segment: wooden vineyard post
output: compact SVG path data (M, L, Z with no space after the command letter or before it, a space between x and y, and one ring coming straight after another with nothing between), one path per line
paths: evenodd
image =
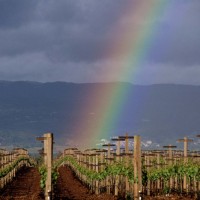
M3 169L2 164L2 150L0 148L0 170L2 170ZM0 178L0 190L2 187L2 178Z
M125 163L126 167L128 167L129 161L129 155L133 155L129 153L129 139L134 139L134 136L129 136L127 132L125 136L119 136L119 139L121 139L125 140ZM126 181L125 179L126 189L126 194L129 193L130 188L129 185L128 177L125 177Z
M42 136L44 137L38 137L37 140L44 141L44 162L47 169L47 175L45 191L45 200L51 200L52 198L52 167L53 151L53 133L47 133Z
M88 159L88 163L87 164L89 168L90 171L95 171L97 170L96 165L96 154L97 156L96 150L98 149L88 149L84 151L87 152ZM87 180L90 182L88 182L90 186L91 191L97 193L98 193L97 189L96 189L97 187L95 186L99 186L99 184L97 180L93 180L94 179L90 180ZM87 161L87 158L86 159Z
M134 199L139 199L139 192L142 191L142 179L141 162L141 140L140 136L136 135L135 137L134 135L134 176L137 180L134 184Z
M95 167L97 174L99 171L99 159L98 161L99 157L99 154L96 154L95 157ZM96 187L95 192L95 194L99 194L100 190L99 189L99 182L100 181L96 180L95 187Z
M12 156L11 158L12 164L15 160L15 153L16 152L12 151ZM16 168L14 168L12 172L12 176L15 177Z
M200 191L200 180L198 183L198 191ZM200 138L200 134L198 135L195 136Z
M195 194L195 198L198 199L198 192L200 192L200 180L199 183L194 175L193 182L193 191ZM199 152L198 151L194 151L193 153L192 151L192 156L191 154L192 160L197 160L195 161L199 160L200 162L200 155L198 155Z
M89 165L91 165L91 170L95 171L97 174L99 171L99 149L91 149L90 153L92 153L88 156L90 156L91 160ZM100 188L100 184L98 180L92 180L92 184L91 182L92 187L92 191L96 192L94 193L98 195L100 191L99 186Z
M180 142L184 142L184 162L186 163L188 160L188 142L193 142L193 140L191 139L186 138L188 137L184 137L184 139L179 139L176 141Z
M144 154L145 161L145 165L147 169L148 172L152 166L153 165L149 163L151 163L151 157L156 155L154 154L153 154L149 151ZM151 192L151 181L149 180L147 180L147 186L146 191L147 189L147 195L150 196Z
M2 170L5 166L6 164L6 151L4 151L2 157ZM2 188L5 186L6 182L6 177L3 177L2 180Z
M84 164L82 163L84 162L83 158L83 154L80 150L79 154L80 160L80 165L82 168ZM84 178L82 173L80 172L81 181L84 181Z
M3 167L3 158L4 150L2 149L0 149L0 168L2 171ZM1 183L0 187L1 186L0 188L3 188L3 178L0 179L0 185Z
M7 167L9 163L7 162L9 162L8 159L8 153L9 155L8 151L5 156L5 166ZM8 173L5 177L5 186L8 182Z
M117 143L116 147L117 145L116 153L116 161L119 162L120 160L120 142L126 140L122 138L123 139L117 138L112 138L112 141L116 141ZM119 179L120 179L119 175L116 175L115 185L115 189L114 194L116 196L118 196L119 188Z
M88 149L86 151L87 156L86 159L87 165L90 171L92 170L92 162L91 151L92 150ZM93 190L93 186L92 183L93 181L89 179L87 181L89 184L91 190Z
M92 171L96 171L96 154L93 152L92 151L91 157L91 161ZM96 180L92 180L92 190L96 193L97 192L96 189Z
M175 164L177 164L181 161L183 160L181 159L183 155L183 153L180 149L178 152L177 150L175 157L174 155ZM174 180L175 184L174 182L174 188L176 192L179 188L180 185L179 182L180 184L180 180L177 174L174 179L176 180Z
M64 160L65 154L65 150L63 150L63 154L62 157L63 159ZM63 161L62 165L64 168L65 163L66 165L65 161L64 161Z
M84 168L86 168L86 158L85 160L86 156L84 152L81 152L81 166ZM82 180L85 184L86 180L86 177L83 173L81 176L82 178Z
M74 153L74 155L76 159L78 164L81 165L80 158L80 151L79 150L75 150ZM78 170L77 173L76 171L77 175L81 181L81 174Z
M47 166L47 143L46 139L43 141L44 145L44 165ZM45 135L44 136L45 138Z
M2 149L2 153L1 157L2 155L1 164L1 165L2 170L5 166L6 168L6 161L7 163L6 159L7 155L6 157L7 151L3 150ZM5 176L1 178L1 188L3 188L6 184L6 182L7 176Z
M45 137L47 138L46 142L47 142L46 146L47 158L47 173L46 190L46 195L44 196L48 196L44 198L49 199L51 199L52 191L52 167L53 151L53 134L51 133L46 133L48 134L44 134L44 138Z
M3 155L2 164L2 168L6 167L6 161L7 163L6 159L7 155L7 151L5 150L4 149ZM2 186L3 188L6 184L6 177L5 175L2 179Z
M10 152L8 155L8 161L9 165L12 164L12 154ZM8 174L8 182L11 182L12 176L12 172L11 170Z
M160 159L161 161L161 155L162 151L161 151L156 150L152 152L156 154L156 161L157 169L160 169L160 166L164 164L161 164ZM162 180L158 179L156 185L157 192L160 193L161 187L161 181Z
M4 150L0 149L0 170L4 169L3 168L3 151ZM3 188L3 178L0 178L0 189Z
M116 145L114 144L109 143L107 144L106 144L101 145L108 148L107 151L108 149L107 154L107 158L106 158L108 161L108 165L112 164L111 163L112 158L111 157L111 147ZM107 194L110 194L111 192L111 179L108 175L108 177L106 177L106 186Z
M167 160L169 161L169 165L172 165L173 163L173 154L172 149L178 147L173 145L169 145L167 146L163 146L163 148L168 148L168 159ZM171 190L173 186L173 179L174 178L170 177L169 186Z
M3 150L2 157L2 170L5 166L6 160L5 162L6 156L6 152L7 151ZM2 177L1 181L2 187L2 189L5 185L5 177Z
M6 166L9 166L9 152L7 152L6 157ZM5 176L6 178L6 185L9 181L9 173Z
M192 142L194 140L189 139L186 137L183 138L185 139L179 139L176 141L180 142L184 142L184 163L185 165L188 161L188 142ZM186 190L187 190L187 179L186 175L184 175L183 182L183 189Z
M98 173L100 171L101 173L104 169L105 163L104 161L105 153L108 151L104 149L100 149L96 151L99 155L98 158L99 156L100 162L98 162L98 167L99 165L98 169ZM105 186L106 182L105 184L105 180L101 180L100 182L99 180L99 191L101 194L101 188Z
M161 165L160 161L161 155L160 153L162 152L157 152L157 168L160 169L160 163ZM159 194L160 192L161 186L161 182L159 178L157 181L157 190Z

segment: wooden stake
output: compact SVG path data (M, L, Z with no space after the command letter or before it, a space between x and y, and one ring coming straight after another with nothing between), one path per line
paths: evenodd
M52 192L52 167L53 151L53 133L47 133L42 136L44 137L40 137L36 138L37 140L45 142L44 143L44 163L47 168L47 175L45 191L45 200L51 200Z
M52 166L53 150L53 135L52 133L48 133L43 135L46 137L46 147L47 159L46 164L47 162L47 176L46 185L45 200L47 200L51 199L52 191Z
M101 146L107 146L108 149L106 150L108 150L107 153L108 164L112 163L111 162L111 146L115 146L115 144L107 143L109 144L104 144ZM106 178L106 184L107 190L107 194L110 194L111 190L111 180L109 176L107 177Z
M113 137L112 141L116 141L117 142L116 157L116 161L119 162L120 160L120 142L125 140L126 139L114 138ZM115 182L115 191L114 192L115 196L118 196L119 190L119 179L120 179L119 175L116 175Z
M134 177L137 178L137 182L134 183L134 199L139 199L139 191L142 191L142 181L141 164L141 140L140 136L134 136Z
M184 142L184 163L186 164L188 161L188 142L192 142L194 140L190 139L186 138L188 137L184 137L184 139L180 139L176 141L180 142ZM187 190L187 179L186 175L184 175L183 182L183 189L186 190Z
M129 136L127 132L125 135L126 136L119 136L119 139L124 139L125 141L125 163L126 167L128 167L129 159L129 139L134 139L134 136ZM129 193L130 189L129 184L128 177L125 178L126 190L126 194Z

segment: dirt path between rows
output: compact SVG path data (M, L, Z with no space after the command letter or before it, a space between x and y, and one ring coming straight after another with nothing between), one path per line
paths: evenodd
M112 196L114 195L103 194L99 195L91 194L89 190L76 178L70 168L66 166L63 166L59 168L59 175L60 173L57 183L55 193L55 199L58 200L118 200L126 199L124 198L119 198ZM164 196L153 197L149 197L147 196L143 197L143 200L193 200L196 198L190 197L186 197L180 196L174 195L176 196L171 195L167 197L167 196L162 195Z
M45 198L40 187L40 176L37 168L28 168L24 167L17 174L16 178L9 184L0 193L0 200L41 200ZM117 198L112 195L104 194L99 195L91 194L88 188L85 187L74 175L70 168L66 166L59 167L59 176L54 192L54 200L117 200ZM171 196L167 197L163 196L157 197L148 197L146 196L142 199L147 200L190 200L195 198L175 196ZM118 200L122 200L120 197Z
M57 182L55 194L56 194L55 199L62 200L117 200L111 195L103 194L99 195L91 194L89 190L75 177L73 173L68 167L64 166L63 166L59 168L59 177Z
M18 172L16 178L1 191L0 196L0 200L42 200L43 198L41 195L40 180L40 176L37 168L30 168L24 167Z

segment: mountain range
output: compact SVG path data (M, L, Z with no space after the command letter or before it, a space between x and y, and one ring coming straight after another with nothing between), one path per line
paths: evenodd
M143 138L164 144L173 143L178 139L186 136L195 137L196 134L199 134L200 126L200 86L168 84L144 85L135 85L128 83L78 83L56 82L42 83L38 82L18 81L13 82L9 81L0 81L0 146L10 145L28 147L37 146L36 136L39 136L46 132L53 132L57 143L63 145L63 137L67 137L71 138L76 133L74 127L74 121L78 122L87 115L91 111L87 111L84 107L84 102L91 102L92 92L100 90L103 92L104 88L112 88L116 85L123 87L129 87L129 93L125 101L121 115L120 120L111 132L116 135L123 134L127 131L131 134L140 134Z

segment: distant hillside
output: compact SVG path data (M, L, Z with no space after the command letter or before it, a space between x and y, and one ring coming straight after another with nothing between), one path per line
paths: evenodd
M71 135L76 134L73 124L74 121L78 121L86 115L84 107L84 102L91 101L92 91L97 90L104 90L104 86L112 88L113 84L120 84L124 86L128 85L132 88L121 114L123 116L113 132L117 134L122 134L126 131L140 134L145 137L160 142L163 140L168 141L187 135L191 135L200 129L200 86L178 85L166 85L168 84L144 86L132 85L128 83L97 83L79 84L59 82L48 83L28 82L14 82L0 81L0 141L1 145L7 145L12 144L16 145L25 144L28 146L33 146L36 144L35 137L48 131L53 132L58 143L62 143L62 139L63 135Z

